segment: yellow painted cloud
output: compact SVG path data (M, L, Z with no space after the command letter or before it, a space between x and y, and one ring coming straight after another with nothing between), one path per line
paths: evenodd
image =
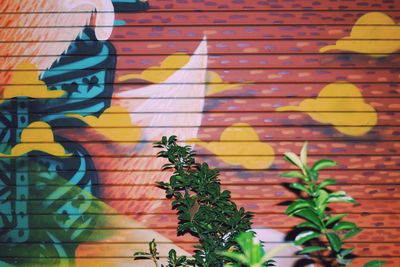
M93 116L84 116L77 114L68 114L67 116L79 119L95 129L95 130L109 139L115 142L120 142L130 140L140 140L141 134L141 130L136 127L132 127L130 115L128 111L122 107L114 106L105 110L99 117Z
M331 45L320 48L321 53L333 50L341 50L369 54L374 57L381 57L391 53L393 53L400 49L400 26L396 24L394 20L389 16L380 12L370 12L360 17L356 22L351 31L350 36L345 37L337 41L335 45ZM389 40L395 38L399 39L399 40Z
M176 70L181 68L189 62L190 58L189 54L183 53L175 53L165 58L161 63L160 66L156 66L150 67L139 74L131 74L123 75L118 78L118 81L125 81L135 79L139 79L148 81L154 83L160 83L164 81L173 74Z
M190 58L189 54L183 53L175 53L165 58L161 63L160 66L156 66L150 67L139 74L129 74L123 75L118 78L118 81L125 81L135 79L139 79L148 81L152 83L162 83L178 70L182 68L189 62ZM224 82L218 73L213 71L207 71L206 81L211 84L207 84L207 94L210 95L218 93L224 91L238 88L241 84L235 84Z
M207 84L207 95L210 95L222 92L227 90L236 89L241 85L239 84L227 83L223 81L219 74L217 72L211 71L207 71L207 82L211 84Z
M48 90L47 85L43 81L39 80L39 73L37 69L36 65L28 62L23 62L18 65L15 70L13 70L11 78L9 84L17 84L20 86L11 86L9 85L5 87L3 95L3 99L10 99L15 97L19 97L23 96L33 98L57 98L62 96L66 92L62 90ZM0 103L4 101L5 100L0 100ZM35 86L31 85L34 84Z
M356 136L364 135L376 125L378 117L376 111L372 106L365 102L359 88L350 83L331 83L323 88L316 99L307 99L301 102L299 106L285 106L277 108L277 111L298 111L305 112L315 120L322 123L331 124L340 132L347 135ZM353 126L355 127L342 127L345 125Z
M267 168L271 165L275 158L275 153L273 148L269 144L261 142L257 133L249 124L243 123L236 123L230 127L226 128L220 136L220 141L206 142L202 142L196 139L196 144L205 148L216 155L221 160L232 165L241 165L248 169L258 169Z
M53 132L51 128L47 123L43 122L33 122L24 129L21 134L21 142L13 147L10 154L4 154L0 153L0 157L18 157L30 152L35 151L40 151L54 156L63 157L70 156L73 154L66 153L64 147L60 144L55 142Z

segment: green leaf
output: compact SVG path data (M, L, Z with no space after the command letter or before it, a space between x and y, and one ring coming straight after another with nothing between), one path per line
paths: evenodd
M152 256L148 253L144 252L135 252L133 256L135 257L138 256Z
M155 241L155 239L152 239L151 243L150 241L149 244L149 248L150 254L154 256L158 254L157 249L157 245Z
M260 243L255 243L254 240L253 233L251 232L244 232L239 235L236 239L236 240L240 246L244 251L245 255L249 262L252 258L262 257L262 247Z
M333 223L341 219L346 216L348 215L346 214L337 214L328 219L327 223L327 227L328 226Z
M180 235L185 233L190 230L193 225L192 222L186 222L182 224L177 227L177 233L180 234Z
M306 170L307 172L308 177L311 178L312 181L317 181L319 177L319 175L317 171L311 170L307 168Z
M165 147L167 144L167 137L165 136L163 136L161 142Z
M330 194L328 202L331 203L336 202L353 203L353 204L357 203L351 196L347 195L347 193L343 191L339 191Z
M138 260L151 259L152 257L153 256L149 253L141 252L137 252L133 254L133 256L134 260Z
M311 228L315 229L320 230L320 228L314 224L307 221L308 222L303 222L297 225L296 228Z
M309 194L310 193L308 189L303 185L298 183L293 183L289 185L290 188L297 189L301 191L303 191Z
M312 206L310 202L306 200L300 199L291 203L286 210L285 213L290 216L294 211L304 208L308 207L311 208Z
M168 257L171 262L175 263L176 261L177 255L175 250L173 249L171 249L168 254Z
M353 248L345 249L346 250L341 250L339 254L343 257L344 257L351 254L353 252L354 248L353 246Z
M177 137L174 135L170 136L168 139L168 143L173 143L177 141Z
M179 266L183 264L185 261L186 263L187 257L185 256L181 256L177 259L176 264L178 266Z
M294 242L296 246L297 245L301 245L306 242L310 240L316 238L318 238L322 235L319 233L317 233L313 231L306 231L297 235Z
M302 164L305 168L307 165L307 154L308 144L309 143L305 142L302 148L300 155L300 159L302 163Z
M304 179L304 175L301 172L297 171L291 171L281 174L282 177L295 178L299 178Z
M303 170L303 165L300 159L295 153L291 152L286 152L284 155L285 159L287 160L294 165Z
M321 229L323 228L322 224L318 215L311 209L306 208L297 211L293 213L294 215L305 219L311 223L312 223Z
M326 233L326 236L329 242L329 243L334 251L339 252L341 248L342 244L340 239L339 236L334 233Z
M325 187L329 185L335 184L336 182L336 180L332 179L327 179L325 180L318 185L319 190L320 189Z
M356 235L362 231L362 229L360 228L355 228L355 229L350 231L346 233L344 237L342 239L343 241L348 239Z
M323 213L324 212L325 212L326 205L329 198L329 193L326 191L322 189L320 191L319 189L319 194L316 200L316 203Z
M311 170L316 171L318 171L324 168L333 167L333 166L337 166L337 163L334 161L326 159L323 159L318 161L312 166Z
M301 255L315 252L320 251L326 250L326 248L317 246L310 246L298 252L298 254L302 254Z
M332 230L336 232L336 231L349 230L357 228L357 225L351 222L340 222L336 223L332 229Z
M373 260L368 262L363 266L366 267L378 267L382 266L387 263L386 261L378 260Z

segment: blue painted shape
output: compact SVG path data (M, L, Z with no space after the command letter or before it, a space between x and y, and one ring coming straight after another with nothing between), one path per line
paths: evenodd
M114 22L114 26L121 26L126 24L126 21L124 20L115 20Z
M86 28L83 32L81 37L71 44L67 50L53 66L43 74L42 78L51 90L63 90L67 93L60 98L54 99L46 99L35 101L32 108L35 111L34 120L43 120L54 126L63 126L70 125L70 121L76 120L64 116L68 113L78 114L83 116L94 115L98 116L107 108L110 106L112 96L116 62L116 50L110 42L104 42L96 41L95 33L92 29ZM87 56L82 58L82 54Z
M112 0L112 2L114 6L114 11L117 12L136 12L143 11L149 9L149 1L145 2L136 0Z

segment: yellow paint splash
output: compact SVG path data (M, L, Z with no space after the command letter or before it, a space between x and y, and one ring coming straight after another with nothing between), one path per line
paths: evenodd
M154 83L160 83L164 81L169 77L177 70L181 68L189 62L190 58L189 54L183 53L174 53L166 58L161 62L160 66L156 66L150 67L139 74L131 74L123 75L118 78L118 81L125 81L135 79L139 79L148 81Z
M33 122L24 129L21 134L21 142L13 147L10 154L4 154L0 153L0 157L18 157L30 152L35 151L40 151L54 156L63 157L70 156L73 154L66 153L64 147L60 144L55 142L53 133L51 127L47 123L43 122Z
M36 65L28 62L21 62L13 72L9 84L17 84L20 86L13 86L9 85L5 87L3 95L3 100L0 100L0 103L4 101L4 99L10 99L15 97L19 97L23 96L33 98L56 98L61 97L66 92L62 90L48 90L47 86L43 81L39 80L39 73L37 69Z
M206 142L202 142L196 139L196 144L201 146L218 156L219 159L231 165L241 165L248 169L258 169L267 168L271 165L275 158L275 153L273 148L269 144L261 142L257 133L249 124L243 123L237 123L224 130L220 137L220 141ZM235 156L228 156L233 155Z
M342 50L368 54L373 57L382 57L395 52L400 49L400 40L389 40L391 39L400 38L400 25L397 25L391 17L381 12L370 12L360 17L356 22L351 31L350 36L345 37L337 41L335 45L331 45L320 48L321 53L333 50Z
M141 134L141 130L136 127L132 127L131 119L129 112L125 108L117 106L113 106L105 110L99 117L91 116L84 116L77 114L69 114L65 116L79 119L95 129L95 130L109 139L115 142L119 142L135 140L140 140Z
M315 120L322 123L331 124L340 132L347 135L356 136L364 135L374 127L377 123L378 116L375 110L372 106L365 102L359 88L350 83L341 83L331 83L323 88L316 99L307 99L301 102L299 106L286 106L277 108L277 111L298 111L305 112ZM346 125L351 127L343 127Z
M227 90L236 89L241 85L239 84L235 84L224 82L223 80L217 72L211 71L207 71L207 82L209 83L207 86L207 95L210 95L219 93Z

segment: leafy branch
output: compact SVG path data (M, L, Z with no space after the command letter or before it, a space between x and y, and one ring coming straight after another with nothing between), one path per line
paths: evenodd
M134 253L134 260L149 259L153 260L154 263L156 267L160 267L159 260L159 254L157 251L157 245L155 241L155 239L153 239L149 244L149 253L143 252L138 252ZM190 266L186 264L187 260L187 256L183 256L177 257L176 251L172 248L169 252L168 259L168 264L169 265L165 266L161 263L161 267L187 267Z
M159 254L157 250L157 246L155 242L155 239L154 239L150 242L149 243L149 253L143 252L138 252L134 253L134 260L147 259L152 259L156 267L159 267L159 263L158 262L159 258Z
M295 227L302 231L295 238L295 244L306 246L299 254L307 254L316 255L318 258L323 259L322 253L327 253L335 258L337 266L348 266L352 261L351 254L355 248L345 248L345 241L361 232L361 229L355 223L343 220L347 217L347 214L337 214L333 215L329 210L329 204L338 202L356 204L357 202L344 191L330 192L327 187L336 183L336 180L332 179L319 180L319 171L325 168L336 166L338 164L332 160L324 159L320 160L313 164L310 169L307 165L307 143L305 143L299 156L291 152L285 153L285 159L301 170L283 173L282 177L298 178L300 182L290 184L290 187L301 192L300 198L292 202L286 210L286 215L298 217L305 221ZM386 262L375 260L367 263L364 267L376 267L381 266Z
M219 171L215 169L210 169L207 163L195 163L194 153L190 146L179 146L175 135L168 138L164 136L160 142L155 143L155 147L163 149L156 156L167 159L169 162L162 167L163 171L172 169L174 171L168 182L158 182L157 186L165 190L166 197L172 199L172 209L177 211L178 218L177 235L182 235L189 234L199 239L199 245L195 246L195 253L192 259L188 259L186 262L192 266L212 266L214 267L223 266L225 259L222 255L217 254L217 251L224 251L238 245L235 239L241 232L245 232L251 228L251 220L253 216L252 212L247 212L242 208L238 208L235 203L231 201L231 192L227 190L221 190L219 175Z

